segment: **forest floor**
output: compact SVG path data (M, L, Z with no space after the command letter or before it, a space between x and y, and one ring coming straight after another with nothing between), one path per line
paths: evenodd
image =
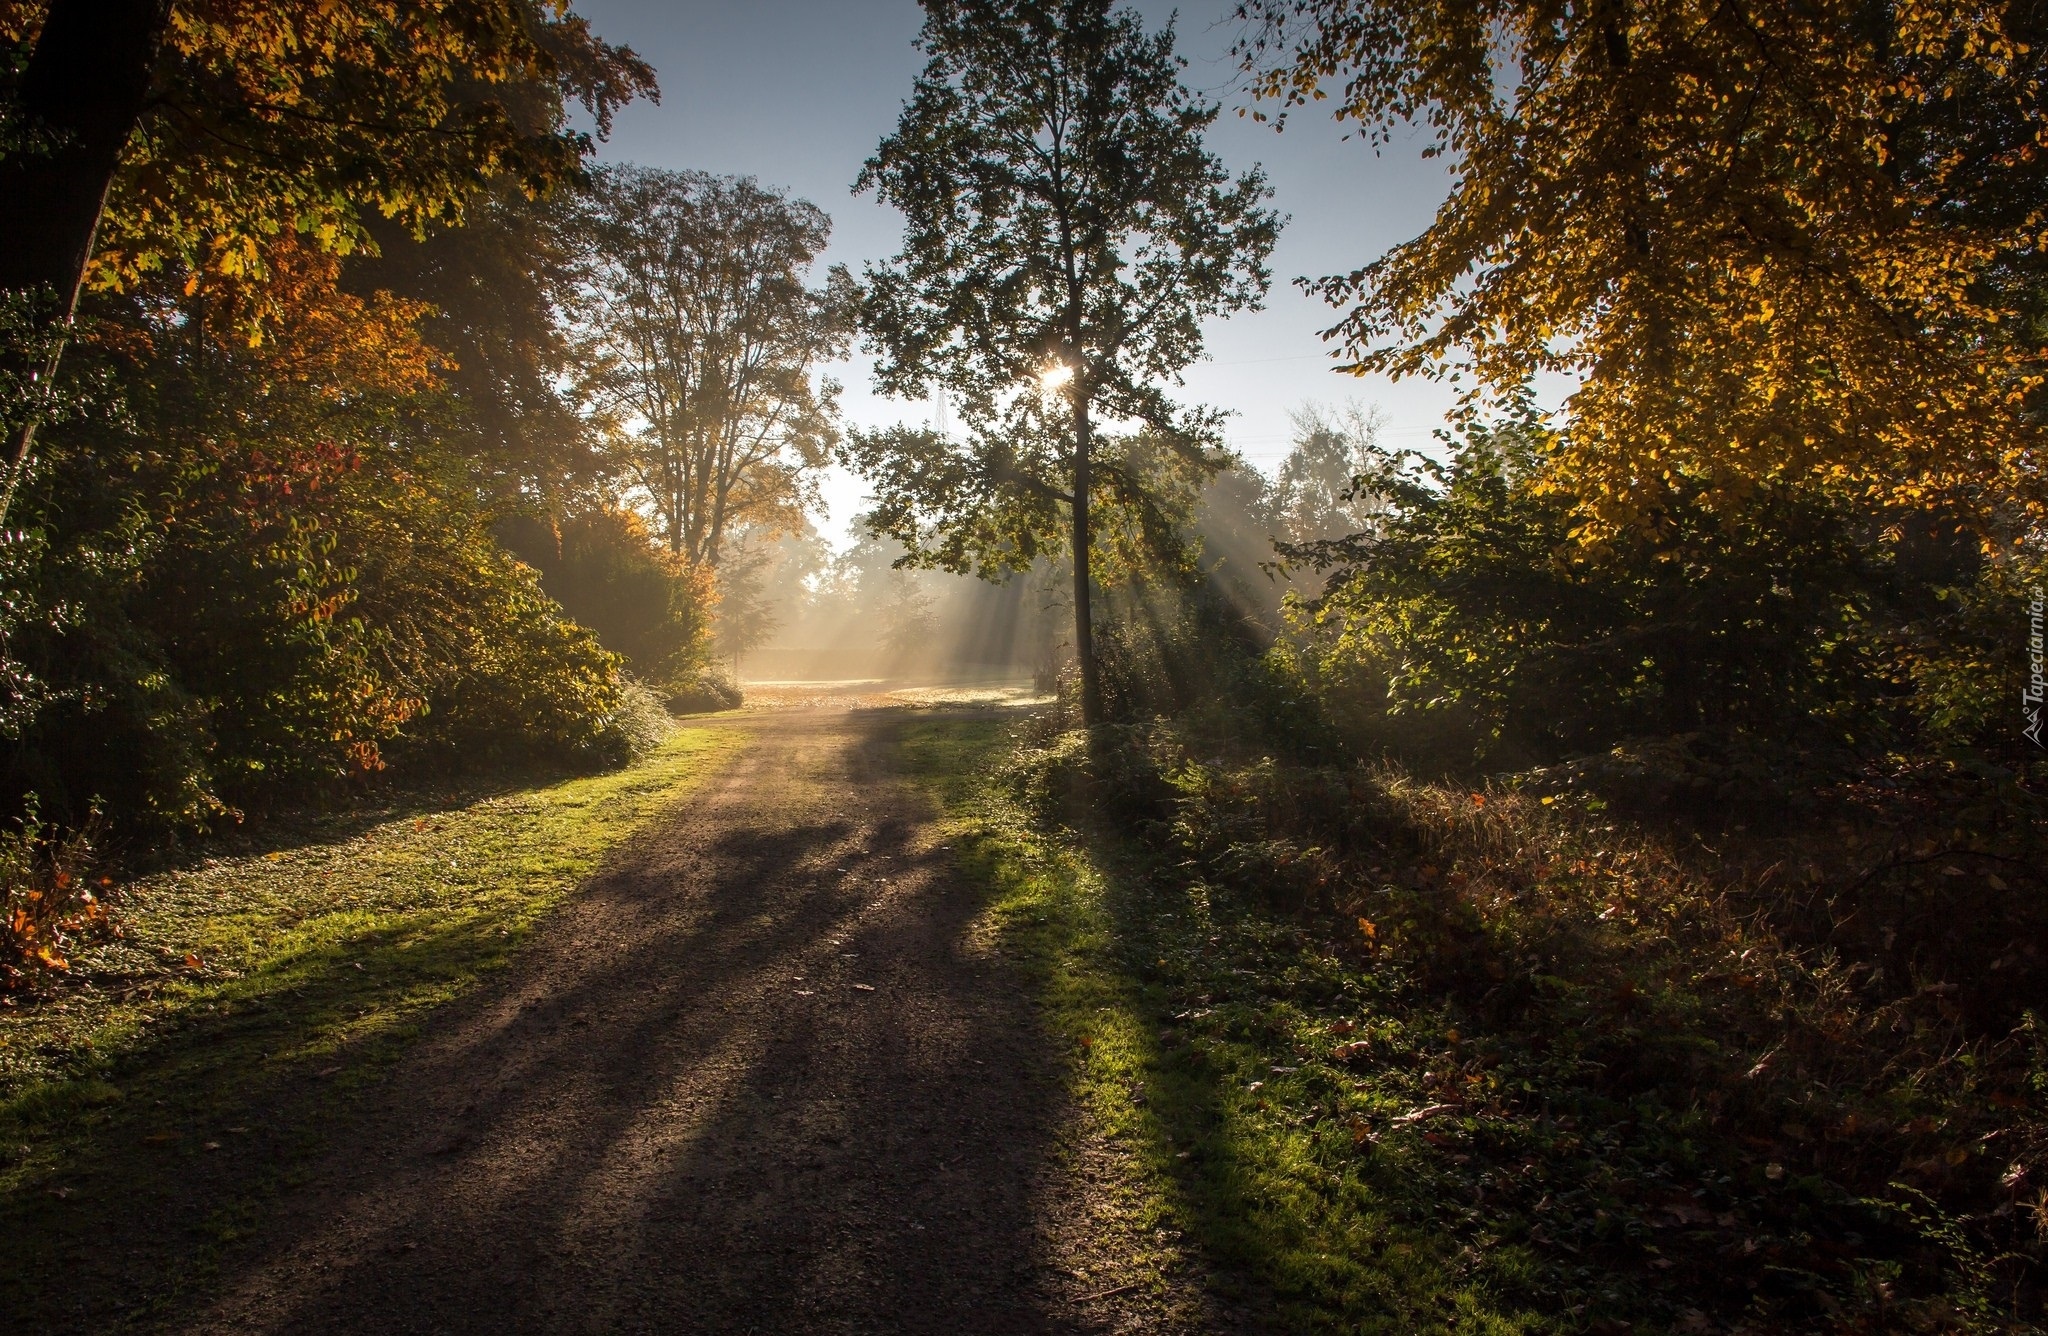
M374 886L468 862L457 896L312 916L292 951L246 931L211 965L195 950L154 1025L112 981L74 991L72 1030L28 1044L49 1016L0 1018L8 1052L46 1055L51 1071L16 1070L0 1113L0 1139L21 1138L0 1181L0 1224L11 1241L0 1270L0 1327L10 1331L389 1332L1201 1331L1258 1327L1256 1301L1219 1299L1144 1168L1074 1082L1090 1041L1074 1035L1076 995L1049 987L1049 939L1012 932L1047 920L992 914L992 883L960 862L942 783L915 771L918 738L979 737L954 763L990 755L1000 697L861 700L811 695L693 725L649 767L417 814L220 864L249 881L294 862L307 886L361 885L366 859ZM612 824L545 826L564 803ZM552 842L575 852L536 873L527 865Z

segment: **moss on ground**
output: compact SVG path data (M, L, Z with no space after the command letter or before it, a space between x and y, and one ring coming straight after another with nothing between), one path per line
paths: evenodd
M132 1295L138 1313L158 1308L206 1275L209 1255L247 1229L259 1198L293 1173L352 1095L401 1052L428 1015L504 965L549 912L619 845L686 794L744 739L735 729L684 727L648 758L617 772L520 789L476 787L372 811L331 816L258 836L269 846L203 859L125 887L115 904L120 936L76 954L71 978L0 1013L0 1234L11 1241L0 1266L0 1313L25 1321L55 1322L68 1304L97 1308L107 1289L170 1273L170 1289ZM109 1258L109 1246L137 1247L136 1213L153 1216L146 1244L184 1259Z

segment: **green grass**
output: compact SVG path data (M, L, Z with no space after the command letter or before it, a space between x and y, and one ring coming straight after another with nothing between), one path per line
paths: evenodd
M207 1258L246 1229L261 1196L293 1173L349 1098L401 1051L428 1015L504 965L549 913L623 841L681 798L743 741L736 730L685 727L649 757L619 772L494 793L477 789L267 832L268 845L143 879L115 901L121 936L76 954L72 979L0 1014L0 1234L11 1241L0 1262L0 1315L45 1317L135 1277L106 1270L108 1248L168 1250L183 1277L147 1299L159 1306L206 1274Z
M1374 1027L1372 998L1325 982L1284 925L1224 913L1114 836L1051 832L1035 824L996 778L1012 743L997 723L932 721L907 731L904 756L949 813L961 867L991 897L984 930L1039 990L1048 1021L1078 1055L1073 1069L1077 1104L1105 1135L1128 1148L1147 1227L1182 1234L1208 1261L1214 1286L1290 1331L1503 1333L1578 1329L1572 1315L1541 1316L1529 1256L1515 1244L1462 1229L1471 1188L1453 1173L1457 1152L1436 1147L1437 1124L1396 1124L1398 1114L1426 1100L1397 1093L1415 1077L1359 1082L1340 1065L1306 1059Z

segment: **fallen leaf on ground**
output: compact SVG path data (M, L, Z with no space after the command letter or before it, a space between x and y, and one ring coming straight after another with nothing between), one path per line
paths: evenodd
M1701 1225L1713 1223L1713 1215L1692 1201L1676 1201L1666 1205L1663 1210L1678 1223L1688 1225Z
M1401 1124L1410 1124L1446 1113L1455 1111L1461 1106L1449 1103L1437 1103L1420 1108L1399 1116L1394 1121Z

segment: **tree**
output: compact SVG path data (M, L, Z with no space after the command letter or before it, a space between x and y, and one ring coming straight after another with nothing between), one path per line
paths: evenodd
M1913 507L1944 499L1983 516L2021 492L2040 517L2038 389L2044 373L2039 238L2048 196L2048 109L2037 92L2048 58L2040 6L1701 0L1563 6L1519 0L1249 0L1253 34L1241 51L1261 93L1294 105L1322 99L1381 143L1399 125L1421 121L1452 165L1452 192L1427 231L1357 270L1309 285L1347 312L1335 330L1361 373L1453 375L1468 365L1488 398L1509 395L1537 371L1577 376L1557 479L1579 495L1582 539L1667 523L1674 497L1697 490L1737 505L1750 488L1803 478Z
M394 222L372 224L377 254L356 256L341 272L344 284L365 296L381 291L431 305L420 331L445 356L441 377L448 404L438 423L444 444L468 460L498 507L562 517L608 503L610 481L602 454L568 390L576 367L560 308L567 292L572 246L565 220L574 207L566 191L531 200L515 184L501 179L467 205L462 227L439 229L416 241Z
M37 294L50 316L67 320L75 305L112 178L144 107L171 8L169 0L121 0L114 4L90 4L83 0L55 0L48 7L16 3L0 9L0 33L17 48L34 41L4 104L6 138L0 141L0 289Z
M733 678L738 680L741 660L746 653L768 642L782 623L769 585L781 555L771 538L748 529L730 540L718 569L718 609L715 634L718 650L730 660Z
M718 599L710 570L690 564L665 551L635 512L611 506L589 506L556 521L526 515L500 528L512 538L512 550L539 570L543 589L580 623L591 628L608 649L620 655L635 676L673 696L693 688L711 659L712 613Z
M610 439L620 468L650 504L672 553L716 566L726 532L745 524L773 529L795 527L815 497L811 472L825 464L835 438L835 382L813 380L816 367L845 348L849 278L835 266L822 290L805 287L805 273L828 242L830 222L822 210L746 179L621 166L600 172L582 221L574 310L576 348L586 367L583 390L590 412Z
M938 627L933 594L921 585L916 575L910 572L892 569L889 573L887 599L880 610L880 644L887 653L890 666L897 669L920 654L931 656Z
M905 214L904 251L891 265L869 268L861 316L885 392L915 398L938 386L958 404L967 439L959 445L927 432L859 438L850 459L883 486L878 515L915 561L990 574L1017 569L1064 542L1073 564L1075 635L1086 723L1103 718L1091 616L1091 513L1098 487L1094 415L1140 424L1211 469L1216 415L1178 408L1161 387L1201 355L1201 320L1259 305L1280 220L1260 205L1270 192L1257 168L1233 179L1202 142L1218 111L1181 86L1172 28L1147 35L1137 14L1102 0L928 0L921 44L929 57L899 122L857 181ZM1119 481L1141 494L1141 480L1128 474Z
M1383 509L1361 533L1282 546L1287 556L1330 574L1319 597L1290 599L1290 653L1339 729L1440 759L1465 751L1491 768L1557 760L1659 733L1719 748L1740 736L1780 757L1964 743L2009 756L2030 750L2012 726L2008 702L2023 691L2021 662L2007 650L2011 609L2040 560L2029 553L2003 567L1920 558L1873 543L1866 502L1853 490L1796 483L1755 486L1734 522L1706 485L1676 494L1660 530L1627 529L1598 553L1573 542L1574 492L1546 476L1557 466L1553 429L1524 397L1509 416L1447 439L1448 460L1369 447L1367 482Z
M365 214L396 218L419 234L433 223L459 220L465 203L483 180L506 175L534 194L576 174L592 139L566 122L564 98L579 99L603 134L617 105L654 89L653 72L629 50L602 42L563 0L450 0L407 6L360 0L317 5L236 0L0 1L0 39L17 54L20 78L0 80L0 295L32 305L39 325L68 325L82 284L120 287L171 264L231 278L262 276L269 247L294 234L344 254L366 242ZM6 425L15 464L6 496L32 443L37 413ZM0 368L48 382L56 368L54 353L30 368Z
M1295 543L1342 537L1365 529L1382 506L1381 499L1359 489L1358 482L1374 467L1385 417L1379 410L1353 404L1336 413L1314 404L1290 414L1295 429L1292 449L1275 476L1271 501L1279 539Z

